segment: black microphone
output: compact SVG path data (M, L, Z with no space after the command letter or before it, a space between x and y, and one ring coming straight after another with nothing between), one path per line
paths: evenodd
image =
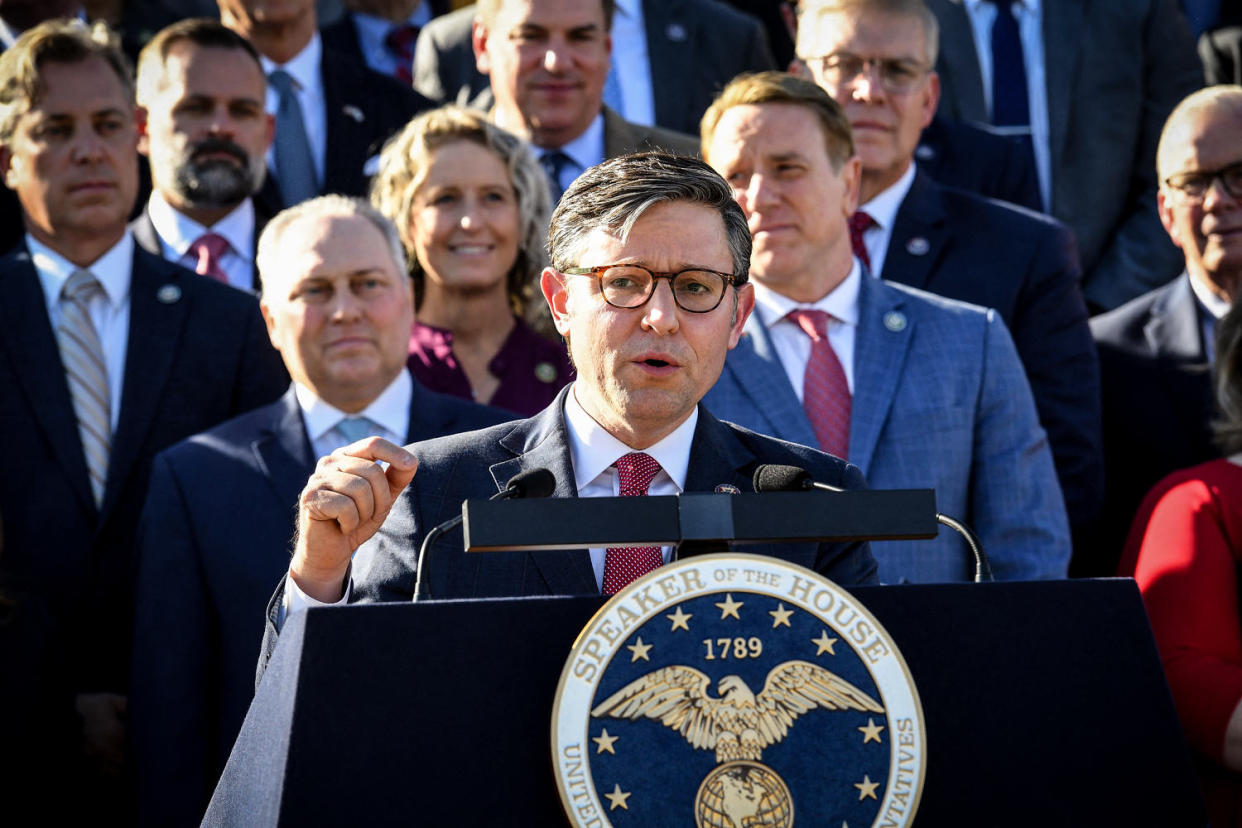
M537 468L524 471L511 478L504 489L488 499L495 500L548 497L554 493L556 486L556 477L548 468ZM415 586L411 601L417 602L422 591L424 565L431 547L442 534L460 525L464 517L460 514L434 527L426 536L420 548L417 566ZM431 597L429 588L425 597Z
M772 464L765 464L757 467L752 478L753 487L757 493L784 491L807 491L817 489L838 492L844 491L843 489L814 481L810 473L803 469L795 466ZM964 538L974 557L975 563L975 582L993 581L993 577L989 560L977 536L969 527L953 518L937 513L936 518L937 522L954 530Z

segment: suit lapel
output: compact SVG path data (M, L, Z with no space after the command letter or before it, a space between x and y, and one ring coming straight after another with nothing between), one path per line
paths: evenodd
M1084 0L1044 0L1042 7L1043 21L1044 64L1046 76L1046 95L1049 126L1049 141L1052 169L1060 169L1069 128L1069 112L1073 101L1075 80L1078 76L1082 50L1087 40L1082 34L1082 24Z
M408 430L406 436L407 444L437 437L449 433L454 416L449 406L445 405L444 401L421 385L417 380L413 380Z
M131 273L129 330L120 414L111 452L103 510L105 514L117 498L147 438L150 424L156 420L158 404L180 346L181 334L192 300L187 279L180 278L184 270L136 247Z
M883 278L925 290L938 260L945 241L945 223L943 203L931 180L924 174L918 171L909 192L898 209L884 262Z
M64 473L84 506L92 512L96 510L74 411L57 344L46 309L46 300L37 274L24 245L4 259L0 271L3 275L4 290L0 294L0 337L20 386Z
M155 256L162 256L162 250L158 235L147 209L142 212L130 225L130 230L135 240L140 247Z
M859 307L859 323L855 343L854 387L851 415L849 460L866 472L893 401L913 332L914 320L902 310L904 301L897 291L870 277L864 277L860 288Z
M556 477L555 497L577 497L577 489L570 454L567 433L562 414L565 397L572 385L561 391L554 403L530 420L521 421L498 442L515 456L490 466L490 471L498 491L503 490L509 480L520 472L547 467ZM598 588L589 554L584 550L530 552L531 560L549 587L550 593L566 595L596 593Z
M733 373L736 378L736 385L747 398L750 406L762 415L769 425L768 433L788 441L814 447L819 444L802 405L787 378L784 368L775 352L766 328L755 313L746 322L743 337L727 358L725 370Z
M297 503L301 491L314 470L316 459L307 434L301 410L292 386L274 407L278 412L270 428L252 443L252 447L269 483L273 488L279 502L291 506Z
M630 125L617 113L606 106L602 109L604 120L604 154L606 159L638 151L639 137Z
M320 192L354 192L358 189L370 148L370 139L366 129L364 108L349 102L357 90L348 88L351 82L366 82L356 72L342 70L349 69L344 58L338 61L331 60L332 54L325 51L321 64L321 74L324 90L326 130L326 153L324 179ZM332 71L328 71L330 66L337 67Z
M676 90L685 86L680 80L695 76L695 68L691 62L691 50L686 48L690 27L684 21L684 3L679 0L657 0L642 4L651 74L652 79L661 79L660 84L675 86L673 90L662 93L657 90L654 96L655 120L657 124L675 123L681 120L683 100ZM669 33L681 35L676 41Z
M1190 284L1189 275L1183 274L1171 286L1162 298L1144 328L1144 333L1151 354L1172 356L1178 361L1207 363L1206 353L1202 337L1197 302Z
M986 123L990 121L987 109L976 47L970 21L961 0L931 0L928 5L935 10L940 26L940 48L938 65L945 87L941 100L941 109L954 119Z
M736 437L733 431L700 405L699 417L691 447L685 490L689 492L713 492L718 485L730 484L743 491L750 491L752 487L751 475L757 458Z

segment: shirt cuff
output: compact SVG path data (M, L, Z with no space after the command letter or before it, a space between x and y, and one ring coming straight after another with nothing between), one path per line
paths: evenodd
M310 596L300 589L291 575L287 574L280 615L277 621L278 629L283 629L284 624L292 615L313 607L337 606L347 604L351 594L351 581L352 563L345 574L345 588L342 597L334 602L322 602Z

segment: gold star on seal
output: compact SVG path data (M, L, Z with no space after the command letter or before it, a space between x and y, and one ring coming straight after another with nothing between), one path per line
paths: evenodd
M778 609L768 612L774 618L773 629L783 625L788 628L791 626L789 621L792 611L784 608L782 603L778 603Z
M591 738L598 745L597 754L601 754L606 751L611 754L616 755L613 745L617 741L618 737L609 735L607 730L603 729L600 736Z
M693 617L693 614L688 614L683 612L682 608L678 606L675 613L671 615L666 615L666 618L673 622L669 632L679 629L689 631L688 624L688 620Z
M811 641L817 645L817 656L824 654L826 652L831 655L836 655L833 648L838 639L829 637L825 629L818 638Z
M622 792L618 784L616 784L612 793L605 794L605 796L610 802L610 811L614 810L619 807L628 810L627 800L631 796L631 792Z
M721 620L731 616L735 619L741 620L737 610L743 606L743 602L737 602L733 600L731 594L726 594L726 601L715 603L715 606L722 610Z
M649 661L648 653L653 645L643 643L642 638L638 636L634 644L626 646L632 653L632 663L641 659L645 661Z
M879 783L871 782L868 775L864 775L864 779L862 783L854 783L854 786L860 790L859 801L868 798L876 800L875 791Z
M856 728L864 734L864 744L873 741L881 744L880 733L884 728L884 726L875 724L872 718L868 718L868 726Z

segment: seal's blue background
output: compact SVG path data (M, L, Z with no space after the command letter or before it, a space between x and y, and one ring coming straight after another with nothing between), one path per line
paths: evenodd
M652 671L674 664L690 666L712 677L711 697L719 697L718 681L728 675L739 675L756 696L761 692L769 672L783 662L797 659L816 663L845 679L884 705L874 680L842 634L828 628L829 637L838 638L833 654L818 655L814 641L827 626L817 617L786 602L790 624L773 629L771 612L782 602L769 596L735 591L732 598L743 603L738 619L723 619L715 604L724 601L724 594L705 595L680 604L682 611L694 615L688 622L690 630L670 631L673 606L633 630L620 642L598 685L591 705L592 709L628 683ZM874 822L887 783L892 731L885 714L815 709L796 718L782 741L764 748L760 761L782 777L792 794L799 823L815 815L814 824L867 826ZM617 739L614 756L587 742L591 773L606 815L617 826L694 825L693 805L700 783L717 766L714 750L693 749L681 734L653 719L628 720L606 717L590 718L588 737L597 737L605 727ZM721 658L714 639L758 636L764 644L758 659ZM631 793L625 809L608 810L609 801L603 797L617 786ZM884 727L880 741L865 744L858 728L866 725L869 717ZM648 661L633 662L628 646L640 638L651 647ZM863 781L864 773L876 784L876 799L859 800L859 791L854 785ZM712 638L716 660L706 661L705 638Z

